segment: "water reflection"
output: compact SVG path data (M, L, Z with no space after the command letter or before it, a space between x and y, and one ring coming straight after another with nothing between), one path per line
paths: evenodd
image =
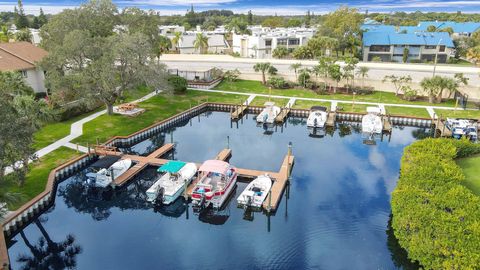
M390 140L378 140L375 146L363 145L361 131L356 123L338 123L336 129L326 129L323 138L310 137L304 119L290 117L284 125L275 126L271 135L264 136L265 129L257 126L252 116L234 124L227 113L214 112L197 116L180 127L155 135L123 151L146 155L165 143L172 141L178 144L170 157L180 160L199 163L215 157L228 143L234 152L230 162L239 168L278 171L286 153L288 142L293 142L293 153L296 159L289 188L285 192L275 215L266 215L261 212L249 212L237 207L235 194L222 211L213 212L209 209L196 216L182 198L168 206L155 206L145 200L145 192L158 176L155 168L147 168L125 187L115 190L84 189L83 182L85 171L70 178L59 184L54 206L41 216L42 226L57 247L51 244L48 253L48 242L36 223L30 224L10 241L9 253L13 269L25 269L27 258L40 262L57 258L62 254L75 254L75 266L59 263L57 269L73 267L80 269L159 269L245 269L309 269L413 269L403 262L404 256L398 252L386 230L390 213L390 195L398 179L399 161L404 147L416 139L429 134L429 129L403 128L395 127ZM237 195L245 188L246 183L238 182ZM61 251L63 246L68 247L79 252ZM31 242L39 238L44 242ZM128 252L118 253L128 247Z

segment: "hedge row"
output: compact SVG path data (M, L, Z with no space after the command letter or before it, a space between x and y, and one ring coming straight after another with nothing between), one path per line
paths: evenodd
M409 258L413 261L418 261L425 269L480 269L480 198L461 184L465 177L460 167L455 163L454 158L480 153L480 145L473 144L465 140L458 141L449 139L430 139L416 142L405 148L404 154L401 161L401 174L396 188L392 194L392 226L396 237L403 248L407 250Z

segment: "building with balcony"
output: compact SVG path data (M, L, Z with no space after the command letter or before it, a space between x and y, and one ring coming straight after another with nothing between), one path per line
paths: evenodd
M407 54L407 62L434 62L436 57L438 63L446 63L449 57L454 54L454 45L452 40L448 33L444 32L438 32L400 33L392 32L394 33L369 31L364 33L363 38L363 61L401 62L403 62L404 54Z
M299 47L306 44L315 34L315 29L307 28L277 28L273 29L266 27L254 26L249 28L252 33L251 35L241 35L233 34L233 43L232 48L234 53L238 53L242 57L265 59L272 58L272 52L278 47L286 47L290 52Z

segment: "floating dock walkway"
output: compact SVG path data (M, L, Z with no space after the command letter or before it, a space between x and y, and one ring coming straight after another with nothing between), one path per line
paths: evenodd
M337 115L336 111L330 111L328 114L326 124L327 127L334 127L335 125L336 117L336 113Z
M431 121L434 123L435 129L439 131L440 133L440 137L452 137L453 135L451 130L446 127L445 122L445 121L439 118L437 118L436 121Z
M289 153L285 157L280 169L278 172L265 171L237 168L238 176L241 180L249 182L261 175L267 174L273 179L272 187L270 192L263 204L264 209L270 212L276 210L280 202L284 190L289 180L290 173L294 162L294 157L289 149ZM142 156L125 154L113 147L99 146L95 147L94 153L100 156L119 156L123 159L131 159L135 165L126 172L114 180L113 186L122 186L148 166L160 166L168 162L170 160L159 158L170 151L174 149L174 144L168 143L147 156ZM224 149L214 158L218 160L227 161L232 155L232 149ZM195 179L187 188L186 195L191 198L192 191L196 184L198 179ZM196 164L198 168L202 164Z
M274 121L277 123L283 123L289 114L291 110L291 109L295 103L296 99L295 98L291 98L288 102L284 108L282 108L280 113L276 116Z
M392 125L390 120L390 116L384 115L383 117L382 115L383 133L391 133L392 129Z

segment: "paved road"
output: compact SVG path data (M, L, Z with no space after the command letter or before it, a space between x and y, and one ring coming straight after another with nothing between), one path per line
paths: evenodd
M239 69L242 74L242 78L259 80L261 75L253 71L253 66L255 63L268 61L274 65L278 70L279 74L291 80L295 80L294 72L290 68L291 63L301 63L306 67L311 67L319 63L316 61L304 60L260 59L237 58L226 55L194 55L166 54L160 59L170 68L176 68L186 70L202 70L215 67L225 70ZM417 64L379 63L362 63L358 66L367 66L370 70L368 74L368 78L365 78L365 84L380 89L390 91L394 91L394 86L389 83L383 83L382 80L385 76L394 74L398 76L411 75L413 82L413 88L420 89L419 83L423 78L432 76L433 72L433 65ZM464 91L469 94L470 98L480 100L480 92L478 88L480 84L480 68L473 67L438 65L436 71L437 75L453 77L455 73L463 73L469 80L469 86L465 87ZM357 84L361 84L361 79L357 79Z

